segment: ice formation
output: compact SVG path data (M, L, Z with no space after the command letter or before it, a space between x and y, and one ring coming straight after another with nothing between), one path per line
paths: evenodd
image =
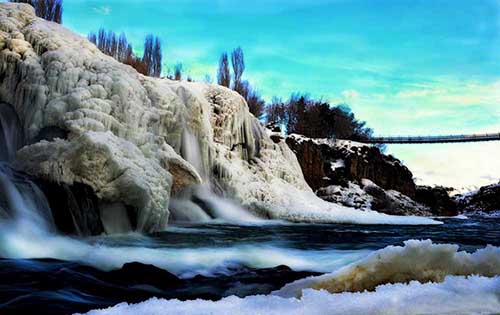
M208 181L227 197L235 200L263 217L303 221L398 224L437 224L431 219L407 217L394 217L372 212L363 212L322 201L316 197L306 183L296 158L284 142L274 143L256 118L251 115L243 98L233 91L216 85L175 81L147 77L103 54L90 42L60 25L37 18L30 6L16 3L0 3L0 100L15 110L22 126L24 147L17 153L17 166L32 175L47 181L68 184L81 183L91 187L99 199L101 218L134 214L135 218L124 218L123 222L135 222L138 231L159 231L168 221L171 196L190 186ZM199 147L195 152L200 155L193 166L192 151L182 145L197 143ZM112 226L104 221L105 230L114 230Z
M442 282L447 275L462 276L479 275L489 277L500 275L500 247L488 246L473 253L468 253L464 251L458 251L458 245L442 244L434 244L429 240L422 241L410 240L405 242L403 247L399 246L389 246L373 253L364 259L340 269L330 274L303 279L287 285L275 294L288 297L300 296L305 288L311 288L319 290L323 289L332 293L345 292L362 292L366 290L374 290L377 286L390 283L405 283L415 280L422 282Z

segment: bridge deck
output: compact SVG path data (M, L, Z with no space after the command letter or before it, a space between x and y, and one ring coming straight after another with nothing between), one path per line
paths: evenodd
M487 134L457 135L433 136L411 136L377 137L372 137L367 139L359 140L358 141L363 143L382 144L411 144L434 143L445 143L468 142L491 141L500 141L500 133L489 133Z

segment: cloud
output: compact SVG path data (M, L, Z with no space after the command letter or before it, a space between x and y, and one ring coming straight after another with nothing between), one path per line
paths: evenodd
M93 7L93 10L97 13L102 15L106 15L106 16L110 14L111 12L111 7L109 6L100 6L98 7Z
M403 160L405 165L411 170L417 180L418 184L438 185L449 186L462 190L472 189L489 184L500 182L500 163L498 163L498 156L500 156L500 142L496 141L491 142L444 144L400 145L388 145L388 152Z
M356 90L352 89L348 90L345 90L341 92L341 94L346 101L348 101L354 99L359 98L360 95L359 94Z

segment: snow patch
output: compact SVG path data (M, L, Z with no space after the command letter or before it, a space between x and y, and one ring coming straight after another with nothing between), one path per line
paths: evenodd
M331 294L326 291L305 290L301 299L262 295L239 298L234 296L228 297L216 302L203 300L188 301L168 300L154 298L138 304L121 303L109 309L89 311L88 315L135 315L144 314L167 315L204 315L208 314L227 315L253 315L257 314L274 315L293 315L316 314L342 315L363 314L377 315L458 314L490 314L497 313L500 308L500 277L489 278L473 276L467 278L463 277L449 276L441 283L430 283L422 284L416 281L405 284L392 284L380 286L373 292Z

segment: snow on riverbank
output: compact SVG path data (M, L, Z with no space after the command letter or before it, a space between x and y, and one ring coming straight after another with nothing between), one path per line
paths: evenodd
M449 276L441 283L428 283L422 284L414 280L408 284L391 284L380 286L373 292L331 294L326 291L305 290L301 299L291 298L284 298L277 296L251 296L244 298L240 298L232 296L216 302L203 300L190 301L166 300L153 298L142 303L131 305L123 303L108 309L90 311L87 315L139 315L143 314L156 315L204 315L208 314L227 315L253 315L257 314L274 315L295 315L318 314L341 315L364 314L376 315L459 314L490 314L497 313L500 308L500 277L491 278L472 276L467 278L459 276Z
M243 298L232 296L215 302L202 300L190 301L151 299L135 305L123 303L108 309L91 311L87 315L126 315L130 314L181 315L223 314L242 315L264 314L268 315L341 314L468 314L485 314L496 313L500 308L500 248L488 246L473 253L458 251L458 246L449 244L433 244L430 240L424 241L412 240L405 242L405 246L389 246L373 253L361 260L330 274L300 280L288 285L273 295L250 296Z
M303 289L310 288L327 290L332 293L345 292L361 292L365 290L372 290L379 285L390 283L404 283L414 280L422 282L442 282L447 275L463 276L478 275L491 277L500 275L500 247L488 246L471 254L464 251L458 251L458 245L444 244L433 244L431 240L420 241L410 240L405 242L403 247L399 246L390 246L377 251L360 261L345 267L333 273L301 280L287 285L275 294L288 297L300 296Z

